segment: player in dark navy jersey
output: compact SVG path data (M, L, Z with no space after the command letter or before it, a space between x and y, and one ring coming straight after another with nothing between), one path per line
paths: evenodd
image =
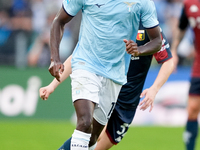
M140 105L142 110L146 110L149 105L150 107L150 112L153 108L154 99L161 86L165 83L172 72L174 68L172 57L169 44L166 39L163 33L161 31L162 35L162 49L153 55L144 56L140 56L136 57L132 56L127 77L127 83L122 86L116 105L110 118L106 128L104 128L104 132L101 133L97 146L95 150L106 150L110 148L120 142L126 133L135 115L137 106ZM153 85L148 89L142 91L147 74L150 67L153 56L154 56L158 63L162 65L158 75ZM141 24L138 33L137 37L137 41L138 46L144 45L145 43L149 42L148 36ZM145 97L140 103L140 98L145 96Z
M183 136L186 147L187 150L194 150L195 148L195 143L198 133L198 117L200 110L200 20L199 22L200 14L200 0L184 0L184 5L181 16L179 20L179 26L177 29L178 32L176 34L172 44L172 53L174 58L175 66L176 66L178 61L177 52L177 48L182 39L183 38L188 27L189 26L192 28L195 36L195 42L194 40L195 46L195 51L196 51L192 69L191 76L188 102L187 111L188 115L185 132L184 132Z
M167 80L173 69L173 63L169 45L166 39L162 33L162 47L160 51L154 54L154 56L158 63L163 63L158 76L151 88L145 90L142 92L143 87L145 80L147 74L153 57L153 55L136 57L132 56L127 77L128 75L128 80L127 84L123 85L119 95L118 100L115 107L107 126L106 133L108 134L103 134L106 132L102 132L101 137L95 149L101 150L108 149L119 142L120 142L124 135L127 131L129 126L134 118L135 112L140 100L140 96L145 96L144 100L140 103L141 109L145 110L149 106L151 107L150 110L151 111L153 107L153 102L156 94L160 88ZM149 42L148 36L144 28L140 25L137 36L137 43L139 47ZM54 85L52 83L47 86L40 89L40 97L43 99L47 99L48 97L60 83L55 80L56 84L57 83L55 87L51 87ZM70 71L65 69L65 73L64 71L63 75L67 76L62 78L66 78L70 75ZM64 64L66 68L68 68L70 57Z

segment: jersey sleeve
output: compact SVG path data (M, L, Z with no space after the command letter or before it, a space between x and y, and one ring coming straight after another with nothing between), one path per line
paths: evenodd
M154 56L156 60L159 64L162 63L163 63L168 60L172 58L172 55L170 50L170 46L163 32L161 30L162 45L161 50L160 48L160 52L159 50L158 52L154 54Z
M157 26L159 23L157 19L157 14L154 2L152 1L154 0L143 0L142 3L141 15L141 19L142 25L146 28L151 28Z
M67 14L69 14L71 16L75 16L79 11L80 10L82 9L84 4L84 0L63 0L63 4L62 2L63 7Z
M181 15L179 21L179 29L184 30L186 29L189 24L189 23L186 13L185 7L183 7Z

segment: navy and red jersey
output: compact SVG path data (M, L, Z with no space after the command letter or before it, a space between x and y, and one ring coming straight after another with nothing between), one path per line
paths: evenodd
M131 60L127 76L127 84L123 85L119 95L118 98L117 104L124 108L130 109L134 109L137 107L140 100L140 95L142 91L147 74L150 67L153 56L154 56L158 63L162 63L168 60L172 57L169 44L166 39L163 33L161 31L162 42L162 46L161 50L154 54L154 55L131 57ZM138 32L136 41L139 47L140 46L145 44L150 41L149 40L148 36L144 28L141 24L138 31Z
M195 38L195 45L196 53L193 65L192 72L192 77L200 77L200 0L185 0L184 3L184 5L180 19L179 28L182 30L186 30L189 24L190 25L194 32Z

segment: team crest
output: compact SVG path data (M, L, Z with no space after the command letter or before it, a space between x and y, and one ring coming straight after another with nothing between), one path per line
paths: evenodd
M127 6L128 7L128 11L131 12L132 8L133 5L137 3L135 2L124 2Z
M138 30L137 38L135 38L139 41L143 41L145 38L145 31L143 30Z

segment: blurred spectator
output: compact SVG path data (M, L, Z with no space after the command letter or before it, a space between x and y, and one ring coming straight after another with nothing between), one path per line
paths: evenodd
M181 13L182 3L183 0L154 0L157 12L158 20L159 20L159 24L164 31L165 34L170 44L173 34L174 30L174 26L176 26L178 22L178 19Z
M34 66L43 67L48 67L50 63L50 49L49 45L50 35L50 30L51 24L54 18L58 11L58 7L56 7L56 5L51 3L51 4L46 5L46 8L44 12L40 12L43 14L43 13L46 14L47 18L45 23L36 30L39 31L38 29L40 29L39 35L38 35L31 48L28 54L28 65L34 67ZM72 37L71 36L71 32L68 27L66 27L63 36L63 38L60 45L60 55L61 61L63 61L71 54L74 47L74 41ZM38 4L40 2L41 5L43 5L41 0L37 0ZM37 21L38 20L40 15L39 14L37 19L35 20Z
M53 18L62 4L62 0L0 0L0 64L12 65L16 65L18 67L23 68L27 66L37 66L44 67L49 66L50 57L49 44L49 40L50 28ZM154 0L157 10L158 17L161 27L165 33L170 44L175 32L174 26L177 26L178 21L178 17L180 16L182 4L182 0ZM61 43L60 50L60 54L62 62L69 55L70 55L78 39L79 29L81 18L81 12L79 12L66 27L63 39ZM192 61L193 53L193 33L189 29L184 39L180 45L178 49L178 54L180 58L179 65L186 65Z
M11 16L12 26L13 30L18 30L31 31L32 29L32 19L31 21L32 13L30 4L28 0L13 0L13 2L10 12Z
M34 42L32 47L31 47L27 57L28 57L28 66L38 66L43 67L49 65L50 61L49 43L49 33L48 31L44 31L38 36L37 36Z
M170 34L168 38L171 44L174 36L177 31L176 32L177 28L176 27L178 26L179 18L180 17L183 5L183 0L167 0L168 2L166 16L167 16L166 20L166 24L167 24L169 28L169 32L166 32ZM181 42L178 48L177 53L179 57L179 61L178 65L180 66L187 65L191 65L191 64L193 60L194 53L193 40L194 40L193 31L189 28L186 33L183 40Z
M1 26L2 31L5 27L5 21L1 20L5 19L7 24L6 27L8 27L10 32L8 33L6 37L4 33L4 37L1 37L2 44L0 48L0 59L2 64L6 64L15 65L20 68L24 68L26 65L26 60L27 62L26 56L27 50L32 41L33 36L32 25L32 19L31 21L32 12L30 8L30 4L28 0L13 0L10 7L7 12L5 11L1 12L3 19L0 20L2 21L1 25L3 25L4 23L4 26Z
M14 0L0 0L0 10L4 10L10 8L11 4L12 6L12 1Z
M162 0L154 0L157 12L158 19L159 21L159 25L160 25L162 29L164 29L166 25L165 26L166 18L166 13L165 12L167 11L166 7L168 3L166 2L168 1Z
M157 8L158 19L160 23L160 25L164 32L170 44L172 43L172 40L174 35L176 31L176 28L175 28L178 24L179 17L181 13L182 8L182 4L183 0L154 0L155 2L156 10ZM184 38L180 44L178 48L179 64L180 65L190 65L193 59L192 59L194 55L193 40L193 35L192 30L188 29L188 30Z
M39 33L43 31L41 30L44 30L46 25L46 20L47 16L45 6L45 4L43 0L32 0L31 3L31 9L33 13L32 18L32 22L33 30Z
M191 66L193 62L195 54L194 41L194 34L191 28L188 28L183 39L182 40L179 46L178 45L177 54L179 58L178 66Z
M1 64L5 62L6 63L10 63L8 62L14 61L12 49L15 48L11 45L9 45L9 43L12 31L11 26L11 22L8 10L4 9L3 9L1 10L0 11L0 62Z
M27 0L14 0L13 3L11 10L11 18L13 31L13 35L15 38L13 42L15 43L15 65L20 68L22 68L26 67L27 63L27 51L29 46L32 42L34 33L32 29L32 18L31 20L32 15L31 6L29 1Z

